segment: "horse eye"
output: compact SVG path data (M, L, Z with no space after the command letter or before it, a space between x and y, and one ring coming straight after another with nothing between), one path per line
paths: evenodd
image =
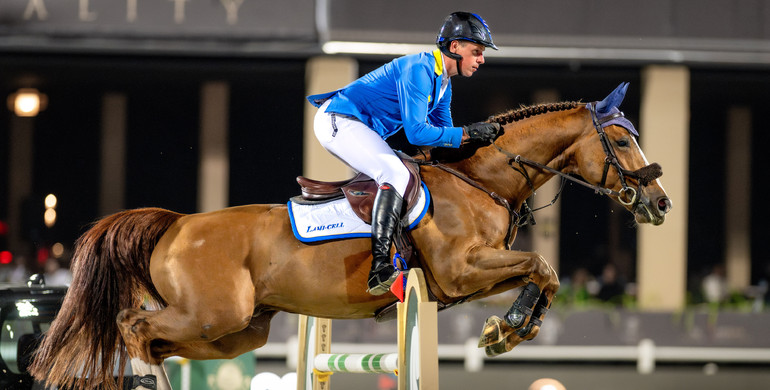
M627 147L629 144L628 140L624 138L616 141L616 144L620 147Z

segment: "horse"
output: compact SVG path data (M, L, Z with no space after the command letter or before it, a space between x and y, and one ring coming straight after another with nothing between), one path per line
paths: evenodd
M30 371L37 380L62 387L117 389L113 369L117 364L121 373L129 361L138 387L170 389L162 364L167 357L179 356L191 359L230 359L265 345L272 317L279 311L336 319L372 318L381 309L396 302L395 295L372 296L365 291L371 256L369 238L356 238L304 244L293 236L286 203L233 206L217 211L186 215L158 208L129 209L100 219L78 239L73 258L73 280L59 312L37 350ZM660 181L661 167L647 161L635 138L636 131L618 108L629 84L622 84L600 103L560 102L523 107L490 117L488 121L501 124L501 131L492 143L463 145L459 150L432 149L422 160L420 174L432 197L426 216L409 233L415 252L412 266L422 267L431 295L444 306L480 299L523 286L523 290L504 317L492 316L485 321L479 345L491 356L510 351L520 342L535 338L559 286L558 275L545 259L535 252L511 250L526 201L540 185L557 176L580 182L624 205L638 223L662 224L672 204Z

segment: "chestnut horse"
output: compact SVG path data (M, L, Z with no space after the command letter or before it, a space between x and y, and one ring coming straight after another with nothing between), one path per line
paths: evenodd
M294 238L285 204L239 206L207 213L184 215L157 208L128 210L103 218L80 238L73 259L73 281L58 315L38 349L31 371L37 379L62 387L116 389L113 368L130 362L137 386L157 378L158 389L170 389L161 362L172 355L195 359L228 359L265 345L272 317L280 311L337 319L366 319L396 300L394 295L371 296L365 290L371 260L370 239L360 238L305 244ZM522 341L534 338L560 284L554 270L538 253L509 250L516 233L517 211L538 187L556 175L579 175L581 182L622 203L640 223L662 224L671 204L659 180L659 167L648 163L635 138L635 130L617 109L628 85L623 85L598 103L565 102L526 107L489 118L503 125L499 137L490 145L466 145L455 153L433 152L441 162L422 166L421 175L433 197L428 213L410 233L415 247L416 266L423 268L430 291L442 305L479 299L522 286L526 287L506 315L487 319L480 342L490 356L510 350Z

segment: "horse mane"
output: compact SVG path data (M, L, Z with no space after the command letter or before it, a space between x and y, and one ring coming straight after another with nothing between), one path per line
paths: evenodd
M527 106L523 106L517 109L513 109L503 113L492 116L486 121L490 123L498 123L503 125L524 119L529 117L551 112L555 112L568 110L576 108L582 103L578 101L566 101L568 102L549 103L539 104Z
M499 123L501 126L527 118L551 112L555 112L564 111L576 108L582 103L578 101L565 101L567 102L548 103L525 106L498 114L489 117L486 122L491 123ZM487 144L481 143L469 143L457 148L447 148L439 147L431 149L429 159L449 163L463 160L475 154L476 150ZM501 135L504 130L499 134Z

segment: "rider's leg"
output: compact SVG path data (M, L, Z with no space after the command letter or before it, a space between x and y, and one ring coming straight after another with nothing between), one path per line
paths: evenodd
M379 187L372 211L372 249L373 259L368 281L368 292L373 295L381 295L387 292L400 273L391 262L390 253L391 245L394 233L399 226L403 212L403 198L390 184L384 183Z
M390 252L393 235L403 215L403 199L410 176L408 170L386 142L378 134L356 119L324 112L327 105L322 105L315 117L315 133L322 146L354 169L367 175L382 185L378 192L373 209L372 234L372 243L373 261L368 283L369 292L375 295L385 294L398 275L397 269L391 265Z

